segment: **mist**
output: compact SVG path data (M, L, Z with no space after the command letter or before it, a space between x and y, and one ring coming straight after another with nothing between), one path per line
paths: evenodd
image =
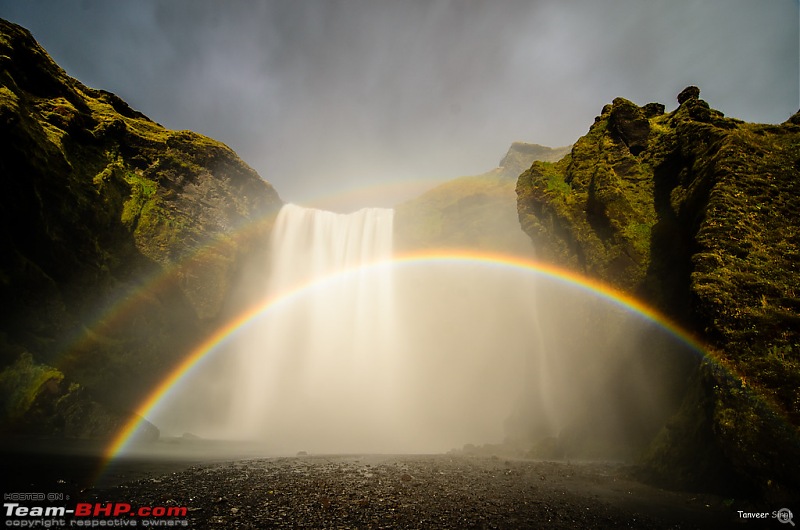
M335 204L338 197L347 196L345 210L365 206L391 206L440 181L462 175L478 174L495 167L513 140L556 146L571 144L586 131L604 104L621 95L641 105L654 100L675 108L675 95L688 84L697 84L712 107L747 121L779 123L798 110L798 3L792 0L753 1L517 1L491 2L454 0L393 2L364 0L283 2L138 1L0 1L0 16L27 27L66 72L90 86L115 92L134 107L170 129L190 129L225 142L277 189L285 201L306 204Z
M264 308L178 382L148 416L167 440L228 442L230 451L243 446L266 455L378 453L401 454L458 451L467 446L502 446L502 450L522 457L630 459L643 450L677 408L698 353L665 328L623 304L575 282L494 259L477 259L439 253L437 258L404 259L393 252L392 210L368 208L349 215L286 205L263 252L250 263L232 307L241 313L254 306Z

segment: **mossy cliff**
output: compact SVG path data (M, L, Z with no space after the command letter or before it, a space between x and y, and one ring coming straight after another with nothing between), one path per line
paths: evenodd
M639 106L620 97L605 107L587 134L575 144L570 154L556 163L536 162L519 177L517 185L519 221L536 246L539 257L601 280L644 299L707 343L712 361L703 361L687 386L685 402L643 457L642 466L653 478L675 485L695 484L720 489L729 487L779 497L800 488L800 295L798 289L800 255L800 112L782 125L752 124L725 117L702 100L696 87L689 87L678 96L679 108L666 114L662 104Z
M276 192L224 144L191 132L166 130L110 93L85 87L58 67L25 29L0 19L0 171L4 187L0 199L0 379L4 407L0 419L4 431L100 436L113 427L115 419L96 426L98 414L86 412L100 408L129 410L221 314L229 288L243 257L269 226L269 217L281 204Z

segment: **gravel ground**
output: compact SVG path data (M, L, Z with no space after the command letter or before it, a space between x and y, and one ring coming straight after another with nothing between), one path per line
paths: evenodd
M640 528L725 528L741 526L736 512L717 497L665 491L639 483L628 475L628 468L618 464L546 462L483 457L441 455L411 456L302 456L287 458L253 459L198 465L166 475L140 479L107 489L86 491L87 501L108 502L128 502L135 506L155 505L188 507L188 528L243 528L252 529L281 528Z

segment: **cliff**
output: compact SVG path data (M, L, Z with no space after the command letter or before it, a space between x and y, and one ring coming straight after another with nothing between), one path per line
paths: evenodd
M800 296L797 291L800 247L800 112L782 125L753 124L725 117L702 100L696 87L689 87L678 96L679 108L666 114L663 104L649 104L642 107L619 97L605 107L588 132L574 145L571 153L556 163L536 162L517 179L519 221L536 246L538 257L601 280L644 299L709 344L709 354L687 387L684 403L644 456L641 465L652 478L671 485L697 485L715 489L755 492L777 498L800 488L800 325Z
M500 162L496 172L504 178L508 178L516 181L517 177L531 165L535 161L552 162L556 162L570 152L572 146L565 146L553 148L536 144L521 142L513 142L507 153Z
M223 311L226 294L244 255L250 251L254 238L268 230L270 214L282 204L276 192L224 144L188 131L168 131L110 93L90 88L69 77L23 28L0 19L0 171L5 186L0 198L0 375L0 425L4 431L79 436L105 436L119 420L117 411L130 409Z

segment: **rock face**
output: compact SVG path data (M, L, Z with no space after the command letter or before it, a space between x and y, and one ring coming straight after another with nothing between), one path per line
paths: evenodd
M128 409L198 340L209 323L219 317L242 256L249 252L254 238L268 229L270 216L282 203L274 190L225 145L189 131L168 131L110 93L92 89L67 76L24 29L0 19L0 170L5 188L0 197L0 298L0 370L8 379L25 370L51 376L31 377L25 391L1 389L7 395L25 395L22 408L6 405L0 424L4 430L26 430L30 405L52 409L82 411L71 415L54 413L48 432L89 432L91 406Z
M500 176L514 180L535 161L556 162L568 154L572 146L565 146L553 148L536 144L521 142L513 142L507 153L500 162L498 167Z
M792 119L781 125L758 125L727 118L699 98L699 88L691 86L679 94L680 107L666 114L663 105L651 104L641 107L619 97L606 107L585 136L575 144L570 154L555 163L536 162L519 177L517 187L519 219L524 231L532 238L540 258L591 276L644 299L708 343L710 353L689 384L683 406L650 447L642 463L654 478L674 485L696 484L718 489L735 487L777 498L800 487L800 324L800 294L797 290L800 251L800 127Z

